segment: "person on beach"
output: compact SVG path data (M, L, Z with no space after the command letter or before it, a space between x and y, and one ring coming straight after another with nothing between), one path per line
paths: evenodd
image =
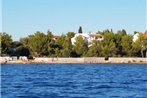
M52 61L53 63L54 59L52 56Z

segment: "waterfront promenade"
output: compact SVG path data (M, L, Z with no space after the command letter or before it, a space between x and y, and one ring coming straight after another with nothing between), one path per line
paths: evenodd
M133 63L142 64L147 64L147 58L134 58L128 57L130 58L122 57L111 57L107 60L106 61L104 57L93 57L77 58L47 58L39 57L41 58L36 58L33 60L24 60L20 59L16 60L9 60L4 57L0 57L0 63L3 64L18 64L16 63L21 64L52 64L57 63L61 64L64 63L71 64L69 63L73 64L71 63L76 64L76 63L79 64L94 64L109 63L130 63L135 64Z

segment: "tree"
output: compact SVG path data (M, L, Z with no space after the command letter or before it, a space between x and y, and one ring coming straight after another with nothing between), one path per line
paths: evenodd
M74 38L75 33L73 32L68 32L67 35L67 37L71 39L73 36Z
M22 42L24 46L28 46L28 37L24 37L26 38L20 38L19 42L20 40L21 44Z
M47 51L48 37L43 33L38 31L33 35L29 36L28 41L28 47L30 48L34 55L39 56L41 56L46 55Z
M55 48L55 57L61 57L62 56L60 51L59 48Z
M51 31L48 31L47 34L47 43L46 41L47 45L46 43L47 51L46 49L47 53L46 52L47 56L54 56L55 54L55 48L58 46L55 44L55 40L53 40L53 35Z
M123 29L122 31L118 31L115 35L114 37L116 46L117 48L116 54L120 56L124 56L122 45L122 40L123 42L122 38L127 35L125 30Z
M51 42L49 42L47 46L48 56L55 56L55 49L57 46L55 44L55 40L51 40Z
M116 56L116 50L115 43L111 41L109 44L103 46L102 49L101 55L105 57L112 57Z
M134 54L137 54L134 56L138 56L145 57L144 52L145 50L146 54L145 52L146 56L147 56L147 37L145 36L141 33L140 32L138 38L134 43L133 41L132 47L133 45Z
M101 56L109 57L110 56L116 56L116 53L117 49L115 43L115 38L114 40L115 37L113 33L114 32L104 32L104 39L101 44L102 44L102 49Z
M69 48L64 48L62 51L61 49L62 57L70 57L71 50L67 49Z
M29 57L30 56L30 52L29 49L23 46L20 46L16 48L16 52L17 56L24 56Z
M84 56L87 52L88 48L87 43L82 37L83 36L78 36L76 39L75 46L74 44L74 49L78 56Z
M129 57L133 55L132 51L132 47L133 37L130 35L124 35L122 38L121 44L122 48L122 52L123 56L129 56Z
M78 32L79 33L84 33L82 31L82 27L80 25Z
M50 43L51 41L53 37L53 36L52 32L48 30L47 33L47 38Z
M13 41L15 42L12 42L9 48L9 50L8 54L11 56L17 56L17 57L21 56L25 56L29 57L30 53L29 49L28 48L24 46L24 44L18 41Z
M57 39L56 43L59 47L59 49L60 49L64 48L62 47L65 39L67 37L63 34Z
M122 35L126 35L127 34L125 29L122 29L121 33L122 31Z
M22 43L18 41L13 41L15 42L12 42L9 48L9 50L8 54L11 56L18 56L19 58L19 55L17 53L16 47L17 48L21 46L23 46L23 44Z
M46 35L45 33L37 31L35 34L34 34L24 38L21 38L20 41L13 41L10 35L4 32L0 33L1 41L1 54L4 54L12 56L31 56L29 55L38 56L50 56L69 57L81 57L85 56L92 57L104 56L105 57L123 56L123 57L127 56L144 57L146 56L147 58L147 31L143 34L144 33L139 33L138 39L134 42L133 41L133 36L126 33L127 32L123 29L114 34L112 28L111 30L107 29L107 30L97 32L98 34L102 34L104 36L104 40L100 41L93 40L95 41L92 42L92 46L88 47L88 41L84 39L84 36L78 36L74 45L74 47L71 43L71 38L74 37L74 32L68 32L66 35L62 34L59 38L55 39L57 40L53 39L53 35L51 31L48 30ZM82 33L82 28L80 25L78 33ZM139 32L134 32L137 33Z
M1 54L8 54L10 46L13 40L12 41L11 35L8 34L4 32L2 32L1 34L0 32L1 42L1 46L0 51L1 49Z
M72 49L71 38L70 38L67 36L64 41L63 45L62 56L65 57L70 57L71 55Z
M88 52L86 54L87 57L96 57L100 56L101 49L101 45L100 42L95 40L92 45L93 46L89 47Z

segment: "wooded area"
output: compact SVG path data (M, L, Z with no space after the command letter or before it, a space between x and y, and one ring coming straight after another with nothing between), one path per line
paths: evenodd
M42 32L38 31L34 34L24 38L22 38L18 41L13 41L12 37L8 33L2 32L0 33L1 39L1 55L18 56L24 56L31 57L29 56L42 57L143 57L147 56L147 37L143 36L141 33L139 34L139 38L137 41L133 42L133 35L129 34L127 34L125 30L121 30L116 33L113 32L113 30L106 30L102 31L98 31L97 34L101 34L104 36L104 40L102 41L93 41L93 42L92 46L88 47L88 46L81 36L77 37L76 41L74 45L71 44L71 38L74 37L75 32L68 32L67 34L63 34L56 39L55 40L51 31L47 31L47 33L46 34ZM82 33L82 29L80 26L78 34L79 33ZM140 32L135 32L135 33L139 33Z

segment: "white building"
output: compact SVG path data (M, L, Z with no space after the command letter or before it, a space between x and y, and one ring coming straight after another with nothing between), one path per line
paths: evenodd
M146 39L147 37L147 33L136 33L133 37L133 42L137 41L138 39L140 34L142 34Z
M94 39L95 40L102 41L104 39L103 35L99 34L90 34L82 33L79 33L75 34L76 35L72 38L71 39L72 45L74 45L76 41L76 39L78 36L82 36L82 37L85 41L86 42L88 43L88 46L91 46Z
M133 37L133 42L134 42L138 39L139 35L139 33L136 33Z

